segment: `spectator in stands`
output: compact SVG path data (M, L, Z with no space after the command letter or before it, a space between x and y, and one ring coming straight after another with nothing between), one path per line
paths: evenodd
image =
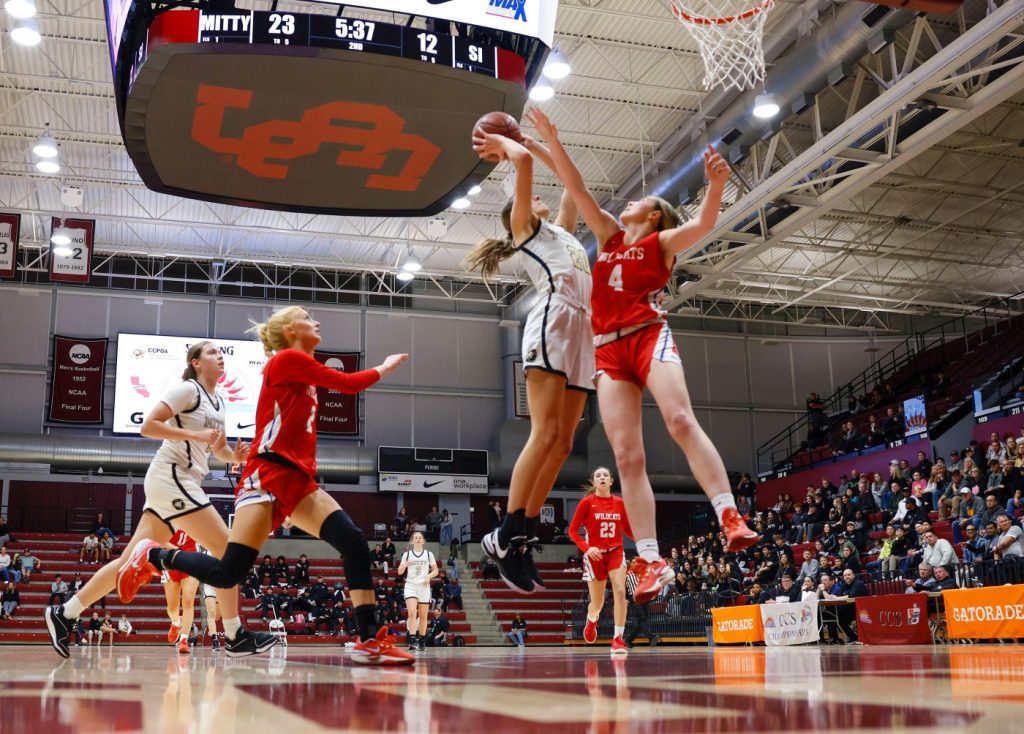
M993 551L993 557L997 559L1018 559L1024 556L1024 543L1022 543L1022 527L1013 524L1009 516L1004 513L1000 513L994 518L1000 534L997 539Z
M290 602L289 615L292 621L299 624L306 624L309 631L315 631L315 619L313 619L313 612L316 607L316 602L311 596L309 588L307 589Z
M449 621L440 608L435 608L427 630L426 643L427 647L444 647L448 645L448 640L450 625Z
M983 557L988 548L987 540L984 536L984 529L980 537L977 529L971 524L966 526L964 531L965 537L961 545L963 556L963 562L966 564L972 564L978 558Z
M284 555L279 555L274 564L272 570L272 583L280 585L287 586L291 577L291 573Z
M316 602L329 598L331 594L331 591L325 582L324 577L322 576L318 576L315 582L308 590L312 599Z
M858 494L853 500L858 511L864 513L865 517L870 514L877 513L880 509L871 490L868 480L862 478L858 490Z
M871 446L882 445L887 441L882 426L878 421L875 414L870 415L864 443L865 446Z
M274 584L278 583L273 578L273 573L274 565L270 555L268 554L263 556L262 560L257 569L257 573L261 585L268 583Z
M778 556L778 563L775 575L773 581L776 584L781 582L784 576L788 576L792 579L795 575L795 569L793 565L790 561L790 555L782 554ZM717 570L712 566L715 581L718 580Z
M883 544L883 554L888 546L888 553L884 559L880 558L882 564L881 568L883 579L891 580L896 578L903 562L907 557L909 550L906 529L901 526L894 528L893 538L887 537Z
M101 622L99 637L99 644L102 644L102 640L105 633L109 638L109 643L112 647L114 640L114 636L117 631L117 626L111 618L111 613L107 611Z
M133 626L124 612L118 621L117 628L118 633L126 637L130 636L134 631Z
M963 473L963 462L961 458L961 453L957 450L951 451L949 460L946 464L947 469L951 474L953 470L957 470Z
M803 562L799 570L797 580L802 586L803 580L809 577L816 583L818 574L820 571L820 563L814 556L813 552L806 548L803 552Z
M104 513L99 512L93 524L92 533L98 538L102 536L105 532L109 534L113 537L114 533L105 518Z
M931 387L931 396L935 399L941 399L946 397L949 389L949 382L942 370L937 372Z
M457 577L452 576L444 588L444 596L441 608L447 612L449 607L453 603L457 605L459 609L463 609L462 594L462 588Z
M31 579L32 573L42 570L42 564L38 558L32 554L31 550L26 549L24 553L20 555L20 568L22 576L22 580L27 584ZM14 561L11 562L13 566Z
M867 544L867 537L862 531L858 529L855 521L848 521L845 526L845 530L840 539L843 547L855 554L862 552L865 548Z
M330 630L331 634L337 634L340 632L347 634L350 627L349 616L343 601L336 601L330 608L330 614L329 618Z
M1024 476L1021 471L1015 465L1014 459L1006 458L1001 462L1002 485L999 491L1001 498L1007 501L1014 496L1016 492L1024 490Z
M1016 517L1020 513L1024 512L1024 491L1018 488L1015 491L1013 496L1007 501L1006 512L1010 517Z
M513 616L511 624L511 630L506 635L511 642L518 647L525 647L525 639L527 632L527 623L520 612L516 612Z
M793 576L788 573L782 576L780 580L780 587L774 599L765 600L765 604L793 602L799 601L801 597L801 588L795 584Z
M859 574L862 569L859 554L849 547L844 545L840 553L841 561L840 566L842 570L851 570L855 573Z
M954 549L950 542L943 538L939 538L933 530L930 530L924 534L924 544L922 547L922 562L934 568L938 566L953 566L957 561L957 557Z
M301 554L295 565L294 575L292 578L293 584L298 587L304 587L310 584L310 577L309 572L310 564L306 554Z
M838 537L835 531L835 525L831 523L826 523L823 527L822 532L818 540L821 542L824 553L828 555L836 552L839 544Z
M918 575L917 579L906 579L906 593L912 593L929 592L933 591L936 582L931 565L926 563L921 563L918 567Z
M855 427L853 421L847 421L839 443L839 453L848 453L856 451L862 448L864 444L864 437L860 430Z
M442 515L438 510L437 506L432 506L431 511L426 515L424 520L426 525L426 529L428 534L428 538L432 540L440 537L440 528Z
M13 582L8 581L6 586L0 599L0 604L2 604L2 609L0 609L1 619L10 619L20 603L20 593Z
M111 559L115 541L113 535L109 533L105 533L99 537L99 554L101 562L108 563Z
M882 421L881 428L884 440L889 442L898 440L903 433L903 426L899 419L896 411L893 407L889 407L886 412L886 416ZM927 470L923 474L927 475Z
M276 618L276 611L274 605L274 596L269 587L263 587L259 599L256 609L261 612L261 619L266 620Z
M99 617L98 613L94 612L88 622L86 629L86 645L91 644L94 637L95 636L98 646L101 641L102 620Z
M960 488L960 500L957 518L953 520L951 524L954 543L961 543L963 535L963 531L966 526L971 525L978 529L981 525L981 516L987 503L980 496L974 495L968 485Z
M385 575L387 572L387 562L383 553L382 546L381 544L376 544L371 554L371 564L373 568L384 570Z
M411 520L408 514L406 507L402 505L392 522L391 532L393 536L399 539L408 539ZM392 565L394 561L389 561Z
M389 568L395 567L395 560L397 553L396 547L391 537L386 537L382 549L385 561L385 573L387 573Z
M928 457L925 451L917 451L917 462L913 469L921 474L922 477L928 477L934 464Z
M746 604L751 605L764 603L768 598L765 590L763 586L760 582L755 581L755 582L751 584L749 591L748 589Z
M54 580L51 584L51 592L48 603L49 606L63 604L68 594L68 585L63 579L61 574L57 574Z
M99 558L98 550L99 544L99 540L95 534L89 533L84 538L80 548L79 563L97 563Z
M831 502L832 498L839 494L840 490L834 485L828 477L822 476L820 482L820 493L821 497L824 502Z
M0 546L3 546L12 541L9 527L6 516L0 516Z
M774 543L771 550L774 555L776 560L779 561L781 557L785 556L791 567L794 561L792 548L786 544L784 536L777 532L772 539Z
M938 517L940 521L951 518L958 519L961 496L961 490L966 488L970 492L959 469L954 469L950 474L950 480L940 492L938 486L937 476L940 468L935 466L929 479L929 484L927 489L934 488L938 501Z
M441 513L441 519L439 528L440 547L451 546L454 538L454 526L453 519L446 508Z
M12 560L11 556L7 551L6 547L0 545L0 580L5 581L9 581L11 577L10 571Z
M983 490L986 494L990 493L995 495L1000 504L1004 503L1007 498L1003 496L1004 482L1001 461L997 460L990 460L988 467L988 472L985 486Z
M988 444L986 447L985 457L986 461L996 460L1000 461L1005 457L1006 447L997 430L990 433Z
M934 591L939 591L950 590L960 588L955 578L950 573L949 569L944 566L936 566L933 570L933 575L935 579L935 583L932 589Z

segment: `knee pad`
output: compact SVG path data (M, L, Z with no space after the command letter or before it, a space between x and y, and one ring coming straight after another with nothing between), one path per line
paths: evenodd
M364 534L344 511L338 510L329 515L322 524L319 537L333 546L341 556L349 589L362 590L372 590L371 557L367 540Z

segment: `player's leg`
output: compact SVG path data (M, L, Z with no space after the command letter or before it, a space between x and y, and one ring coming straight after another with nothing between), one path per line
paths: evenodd
M143 512L138 525L121 556L102 567L90 579L68 602L59 607L47 607L44 613L53 648L63 657L69 657L68 639L75 622L84 610L90 607L116 588L116 583L118 572L125 559L129 558L139 542L150 538L159 543L165 543L170 540L172 533L169 527L152 512Z
M419 603L416 595L411 595L406 597L407 618L406 623L409 649L413 650L417 649L418 615L419 609ZM413 591L409 589L405 592L409 594Z
M607 576L598 580L591 579L587 581L588 587L589 601L583 635L586 642L591 643L596 642L598 636L597 625L603 607L607 582ZM586 559L593 564L593 559ZM596 561L597 565L602 562Z
M182 611L180 634L178 641L178 652L189 652L188 640L192 630L195 614L195 599L199 581L192 577L185 577L180 584L181 611Z
M760 538L747 527L737 511L722 458L694 415L682 366L679 362L652 359L647 385L657 404L671 436L684 452L695 478L714 507L723 531L727 535L729 552L737 552L757 542Z
M624 566L618 565L617 567L608 569L608 576L611 584L613 599L613 612L614 626L612 651L618 653L627 650L623 639L627 616L627 603L625 583L626 570Z
M166 603L166 611L170 622L170 626L167 637L169 643L174 644L177 642L182 628L181 611L181 586L179 582L170 577L170 572L164 572L168 574L168 578L163 585Z
M418 624L419 622L418 632L421 648L423 643L423 639L426 634L429 615L429 602L418 601Z

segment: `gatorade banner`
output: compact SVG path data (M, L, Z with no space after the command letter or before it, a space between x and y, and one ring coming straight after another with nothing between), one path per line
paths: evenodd
M103 401L107 339L83 339L53 336L53 371L50 396L49 417L50 422L85 424L103 424Z
M779 603L759 605L765 644L769 646L798 645L808 643L816 643L819 639L818 627L817 600L806 602Z
M12 213L0 213L0 278L11 278L15 275L17 260L17 254L20 232L20 215Z
M760 642L764 640L764 634L759 604L743 606L712 608L713 639L716 644L730 644Z
M64 248L58 248L51 241L49 259L49 275L51 281L89 283L91 271L95 224L94 220L62 218L53 217L51 221L51 233L62 226L66 229L72 242Z
M1008 585L1002 586L942 591L949 638L978 638L987 639L1024 637L1024 585Z
M318 387L317 389L318 405L317 432L321 434L346 435L359 435L358 396ZM340 372L355 372L359 370L359 353L338 353L317 351L314 356L320 362Z
M858 639L865 644L890 645L917 644L928 644L932 641L928 622L927 603L927 595L923 593L915 594L895 594L873 597L859 597L855 599L856 607Z

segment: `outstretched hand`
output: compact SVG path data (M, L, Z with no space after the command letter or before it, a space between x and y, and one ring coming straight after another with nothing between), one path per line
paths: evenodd
M547 115L537 107L532 107L526 114L526 118L536 130L541 138L548 141L556 140L558 137L558 130Z
M730 175L730 168L728 164L725 160L713 147L709 145L704 153L705 173L707 179L710 185L724 186Z
M491 161L500 161L520 155L529 155L528 150L521 144L503 135L486 133L478 128L473 130L473 149L479 157Z
M388 356L381 365L376 368L381 374L382 377L391 373L408 360L410 356L406 353L401 354L393 354Z

